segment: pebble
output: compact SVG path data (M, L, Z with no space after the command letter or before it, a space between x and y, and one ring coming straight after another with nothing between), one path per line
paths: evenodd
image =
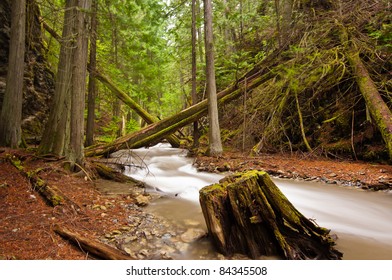
M204 230L197 228L190 228L185 232L180 236L180 237L183 242L190 243L195 241L206 235L206 233Z

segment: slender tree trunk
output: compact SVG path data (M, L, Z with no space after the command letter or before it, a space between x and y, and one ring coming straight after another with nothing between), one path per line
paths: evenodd
M292 26L292 9L293 1L291 0L286 0L282 2L281 21L281 25L280 36L281 40L280 41L282 45L286 44L290 39L290 37Z
M83 147L84 133L84 117L85 99L88 45L88 34L87 30L88 20L88 15L86 11L90 9L90 0L68 0L66 4L64 23L55 93L52 108L39 150L42 153L51 153L65 156L70 163L70 168L73 169L75 165L83 165L84 159Z
M13 148L17 148L21 141L21 124L22 114L23 92L24 63L25 49L25 37L26 15L26 1L24 0L12 1L11 28L8 67L6 88L2 108L0 119L0 145L8 146Z
M71 78L72 58L72 51L75 47L72 39L73 35L73 27L72 23L74 15L73 2L67 0L65 8L64 21L62 35L60 41L61 47L56 79L55 90L50 113L42 138L39 148L39 152L42 154L51 153L63 156L66 139L69 139L69 112L67 111L70 106Z
M71 101L71 131L70 148L67 156L73 165L74 163L84 166L84 154L83 150L84 146L84 117L85 101L86 83L88 54L88 42L89 34L88 29L89 16L86 11L91 10L91 0L77 0L78 8L76 14L76 21L75 25L77 37L77 43L74 56L72 73L73 83L73 89Z
M220 133L218 110L215 76L214 59L213 31L212 22L212 5L211 0L204 0L204 7L205 36L206 62L206 68L207 90L208 106L209 128L209 147L208 154L212 156L218 156L223 152Z
M95 101L97 89L96 81L92 73L96 68L96 50L97 28L97 6L98 8L97 0L92 0L92 9L91 28L90 51L90 71L88 87L88 107L86 127L86 146L91 146L94 142L94 137L95 115Z
M192 0L192 26L191 30L192 36L192 95L192 105L193 105L197 104L198 100L197 95L197 66L196 47L197 43L196 32L196 0ZM198 121L193 122L193 147L196 147L195 148L199 146L199 137L200 135L198 125Z
M281 48L282 44L281 39L280 33L281 35L280 17L281 19L280 8L280 1L278 0L274 0L274 5L276 16L276 26L278 37L277 35L278 44Z
M199 52L199 57L200 63L202 63L204 62L203 47L203 38L201 25L198 25L197 28L197 36ZM198 21L201 18L202 14L202 12L200 6L200 0L196 0L197 18Z

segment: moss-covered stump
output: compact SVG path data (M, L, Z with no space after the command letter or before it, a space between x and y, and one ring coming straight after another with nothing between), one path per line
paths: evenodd
M218 250L225 255L231 255L235 253L245 254L254 259L263 256L277 256L284 259L341 259L342 253L334 248L335 243L329 234L329 230L318 226L312 221L303 216L290 202L272 181L267 173L259 171L250 171L242 173L238 173L223 179L220 183L207 186L200 190L200 202L205 220L207 225L209 234Z

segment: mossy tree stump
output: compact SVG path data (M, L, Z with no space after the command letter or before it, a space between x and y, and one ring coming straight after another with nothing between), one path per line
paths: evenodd
M286 259L341 259L342 254L333 247L335 243L329 234L329 230L318 226L312 221L303 216L290 202L272 181L267 173L259 171L242 172L225 178L218 183L200 189L200 202L205 220L208 228L209 234L218 250L225 255L231 255L235 253L245 254L254 259L263 256L276 256Z

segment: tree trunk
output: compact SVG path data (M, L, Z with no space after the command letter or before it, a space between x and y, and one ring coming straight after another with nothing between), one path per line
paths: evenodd
M64 148L67 138L69 138L69 115L66 108L70 108L70 100L71 70L71 50L74 49L73 42L70 38L73 36L72 32L73 32L71 23L73 19L74 13L72 7L73 3L67 0L64 17L64 22L62 34L60 41L61 47L56 79L55 90L49 116L42 138L39 148L39 153L43 154L50 153L57 155L64 155Z
M392 114L389 108L382 98L375 84L369 74L359 55L359 52L355 45L350 45L347 30L342 26L340 26L342 44L345 46L347 58L353 70L353 73L360 91L365 101L372 118L375 122L382 136L388 151L389 159L392 160Z
M265 172L257 171L250 171L242 173L238 173L224 179L218 184L207 186L200 190L200 202L209 233L218 251L226 255L237 253L245 254L254 259L263 256L273 256L285 259L341 259L342 254L333 248L334 242L329 235L329 230L320 227L310 220L306 218L293 206Z
M192 74L192 95L191 93L192 99L192 105L193 105L197 104L198 100L197 95L197 64L196 47L197 43L196 32L196 0L192 0L192 25L191 29L192 37ZM193 124L193 147L196 148L199 146L199 140L200 134L197 121L196 120Z
M132 258L124 252L121 251L110 246L87 237L83 236L80 234L72 231L65 227L56 224L53 226L53 230L62 237L71 241L79 248L84 251L86 251L93 255L102 259L109 260L132 260L135 258Z
M392 160L392 114L390 110L382 98L376 86L370 76L365 66L359 56L358 52L352 52L348 54L348 59L354 71L357 83L361 93L364 98L369 111L379 130L380 131L387 148L390 160Z
M84 115L85 95L88 41L87 32L88 16L86 11L90 9L90 0L73 0L66 2L63 31L58 69L58 73L56 81L54 98L50 115L39 149L39 153L52 153L58 155L64 155L69 162L72 170L75 165L83 165L84 157L83 149L84 129Z
M86 127L86 140L85 145L89 146L93 145L94 141L95 113L95 101L97 89L96 81L92 73L95 71L97 62L96 61L96 52L97 30L97 9L98 7L97 0L92 0L92 14L91 23L90 56L90 62L89 64L90 70L88 88L88 107Z
M89 14L87 13L91 8L91 0L76 0L77 5L75 21L75 34L77 34L76 44L76 48L74 51L73 59L72 78L73 85L72 85L70 129L71 129L70 145L65 155L71 164L71 169L74 169L74 164L80 165L84 165L84 118L85 102L86 82L88 55L88 36Z
M9 51L8 69L5 93L0 118L0 146L7 146L13 148L17 148L21 141L21 126L22 114L23 92L25 45L26 8L26 0L12 1L10 42Z
M203 44L202 27L200 23L197 27L197 37L198 41L199 57L199 62L202 64L204 61L203 48ZM196 0L197 17L197 21L199 21L202 16L202 11L200 5L200 0Z
M222 146L220 132L216 89L214 58L213 30L212 23L212 5L211 0L204 0L204 11L205 33L206 64L206 79L207 85L206 89L208 102L208 109L209 129L208 133L209 137L209 145L208 154L212 156L218 156L223 152Z

